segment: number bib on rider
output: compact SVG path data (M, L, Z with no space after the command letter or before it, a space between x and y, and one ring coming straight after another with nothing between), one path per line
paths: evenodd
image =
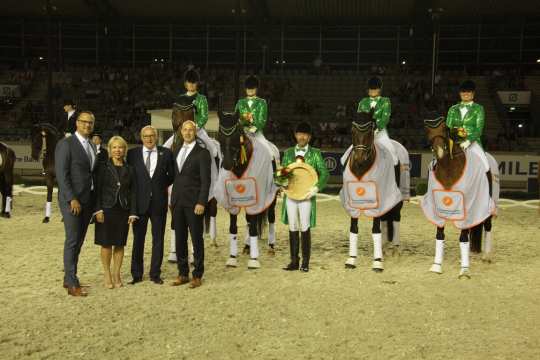
M437 216L443 219L450 220L461 220L465 219L465 205L463 192L459 191L433 190L433 197L435 204L435 209Z
M237 179L229 179L225 181L225 187L230 204L237 207L248 207L257 204L257 188L256 181L252 176L247 178Z
M353 208L364 210L365 209L371 209L379 207L379 201L377 189L377 184L373 181L351 181L347 183L347 189L349 196L349 206Z

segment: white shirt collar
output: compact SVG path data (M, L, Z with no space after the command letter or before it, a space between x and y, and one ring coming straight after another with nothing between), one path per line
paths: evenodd
M142 149L143 147L143 153L144 153L148 152L146 151L157 152L157 147L155 146L151 149L146 148L143 144Z
M309 144L305 145L307 146L302 147L301 151L300 148L298 144L295 147L295 151L298 152L303 152L305 151L306 153L309 149Z
M184 143L183 148L185 147L190 150L195 146L196 140L195 140L189 144L185 144Z
M67 116L68 114L68 118L70 118L75 112L75 110L71 110L73 111L68 111Z
M75 134L78 139L81 143L81 144L86 145L84 144L89 143L89 140L88 139L83 137L80 133L77 132L79 131L75 131Z

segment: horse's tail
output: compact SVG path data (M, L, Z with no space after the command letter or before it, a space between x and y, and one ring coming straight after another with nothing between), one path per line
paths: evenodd
M483 230L483 223L482 223L470 229L470 248L472 252L476 253L480 253L481 251L482 236Z

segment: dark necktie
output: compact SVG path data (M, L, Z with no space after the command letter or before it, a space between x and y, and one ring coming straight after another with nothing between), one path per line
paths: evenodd
M147 154L145 162L145 166L147 170L149 175L151 174L151 158L152 150L147 150L146 152Z

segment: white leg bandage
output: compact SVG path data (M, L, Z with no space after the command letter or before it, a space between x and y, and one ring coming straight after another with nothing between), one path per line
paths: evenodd
M349 236L349 256L352 257L357 257L358 251L357 245L358 241L358 234L350 233Z
M444 254L444 240L440 240L436 239L435 243L435 252L434 263L442 265Z
M210 217L209 230L210 239L213 241L216 239L216 218L214 217Z
M255 259L257 259L259 255L258 248L258 237L256 236L252 236L254 237L250 237L250 258Z
M394 246L400 246L400 222L394 221L393 224L393 235L392 242Z
M376 259L381 259L383 258L382 249L382 237L381 233L375 234L376 233L372 234L374 250L373 251L373 258Z
M10 213L11 212L11 208L12 198L8 196L7 198L6 196L6 204L5 209L4 209L6 213Z
M45 211L45 217L50 217L51 215L52 203L50 202L46 202Z
M468 242L460 242L461 265L462 268L468 268L469 266L469 259L470 243Z
M269 225L268 236L268 244L270 245L275 244L276 239L275 234L275 225L274 223L270 223Z
M229 234L229 239L230 255L236 257L238 254L237 238L237 234Z

